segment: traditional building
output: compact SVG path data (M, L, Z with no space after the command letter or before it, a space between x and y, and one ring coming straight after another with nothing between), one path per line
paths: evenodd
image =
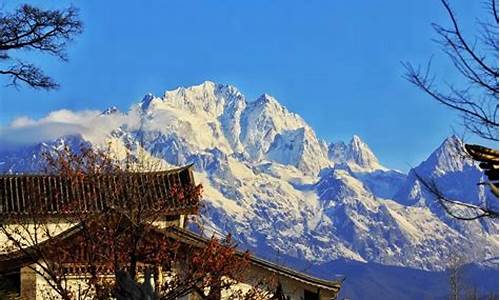
M78 220L83 215L102 215L111 210L128 209L127 192L140 196L142 213L156 217L153 223L155 230L149 232L152 241L159 237L177 241L182 245L202 248L209 243L208 239L186 229L186 220L189 215L197 214L199 207L198 198L187 195L181 198L172 196L175 189L192 190L196 187L191 166L161 172L131 173L118 175L97 176L89 180L82 178L70 179L60 176L24 175L8 175L0 176L0 221L3 228L20 234L16 228L22 224L24 228L33 225L33 230L26 230L31 236L25 241L32 241L33 245L28 242L22 249L16 245L9 246L9 242L3 233L5 248L0 256L0 274L14 284L13 288L24 299L42 299L51 288L40 274L41 261L46 259L39 250L48 245L55 246L77 252L78 245L77 241L83 232ZM256 282L256 278L277 277L280 289L285 298L293 300L320 300L335 299L341 286L341 281L317 278L250 255L248 259L249 266L237 286L247 288ZM78 262L72 261L64 266L64 274L70 274L74 284L78 285L78 282L87 271L80 268ZM38 234L35 223L43 220L45 231ZM193 291L187 298L196 298L196 292ZM125 186L127 194L119 191ZM243 251L236 254L243 256Z

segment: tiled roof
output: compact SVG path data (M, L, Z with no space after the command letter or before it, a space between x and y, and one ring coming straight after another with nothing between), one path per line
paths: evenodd
M312 286L332 291L338 293L343 283L343 279L324 279L277 264L251 255L249 258L249 263L258 268ZM8 253L0 255L0 273L7 273L38 261L37 253L40 251L30 251L30 247L23 250L19 250L13 253ZM198 234L176 226L171 226L166 229L151 231L150 232L164 235L178 241L198 247L203 247L208 243L209 239ZM63 241L69 241L80 233L80 226L75 226L54 237L56 239ZM49 241L45 241L39 244L38 248L43 247ZM236 255L243 256L244 252L238 250ZM67 270L74 273L74 270Z
M174 189L182 188L186 191L195 187L191 166L159 172L131 173L125 173L118 175L102 175L90 177L83 176L71 179L63 176L49 175L0 175L0 215L10 215L29 214L34 208L39 212L57 215L77 212L94 212L104 210L112 206L119 207L127 207L127 198L141 201L142 207L153 210L171 211L173 214L180 211L194 211L198 205L198 199L186 197L181 199L172 195Z

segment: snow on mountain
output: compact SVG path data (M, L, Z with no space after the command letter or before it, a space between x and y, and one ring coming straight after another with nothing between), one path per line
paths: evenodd
M187 144L192 152L201 152L207 149L217 148L227 154L237 154L245 156L248 160L255 161L269 160L292 165L306 173L316 175L320 169L330 164L325 150L312 129L304 120L297 115L290 112L272 97L265 94L252 102L247 102L242 94L233 86L217 84L212 82L205 82L200 85L187 88L180 87L174 90L165 92L164 97L158 97L148 94L139 105L141 111L145 113L141 129L147 131L146 138L153 139L169 137L175 144Z
M365 143L355 134L347 146L344 142L331 143L328 148L328 155L331 161L338 163L347 163L353 170L363 171L386 170L380 163L366 143Z
M353 172L353 176L362 181L366 188L375 196L379 198L389 199L393 199L405 183L407 176L399 171L395 170L383 170L380 169L369 172Z
M324 207L324 212L333 222L331 228L334 236L342 241L347 241L350 249L354 249L365 261L374 262L390 265L407 266L425 270L432 270L439 269L452 253L458 249L476 255L474 244L470 242L466 233L453 229L430 209L426 207L416 206L404 206L392 200L375 197L366 187L364 183L351 174L349 170L341 169L333 169L322 177L317 186L317 192ZM482 242L494 248L498 246L493 240L495 230L491 232L481 232L479 236L486 237ZM486 257L495 256L493 252L483 253Z
M72 136L67 136L58 138L54 140L35 144L36 145L25 145L14 148L0 148L0 173L6 173L10 174L19 172L36 173L43 171L46 167L44 156L45 153L54 153L54 151L60 150L67 146L74 149L77 149L81 146L87 145L80 135L74 135Z
M491 199L492 195L480 185L476 184L485 180L481 171L471 159L467 158L462 142L457 136L451 136L444 141L426 160L416 167L410 170L407 181L395 197L403 203L410 204L420 204L432 207L436 202L417 179L417 175L429 182L433 182L444 190L449 198L453 198L462 201L478 204L486 202L499 202Z
M111 106L105 110L100 114L103 115L110 115L116 113L120 112L119 111L119 109L115 106Z
M269 258L285 256L317 263L326 263L340 258L399 266L409 266L425 270L443 270L448 257L457 252L471 254L479 260L497 255L498 247L498 224L489 220L476 221L461 225L447 217L410 173L409 176L382 166L368 146L357 135L347 144L340 142L328 145L317 137L313 129L298 115L289 111L271 96L264 94L254 101L249 101L233 86L207 82L200 85L168 91L161 97L148 94L125 114L111 108L97 118L89 118L87 123L78 123L84 130L73 143L84 141L98 147L111 143L114 151L122 153L131 148L142 151L169 166L194 163L197 180L204 185L205 208L202 215L206 226L216 232L231 232L241 245ZM448 140L415 170L420 174L436 176L444 189L457 196L466 195L473 202L484 201L486 193L475 185L482 174L472 163L465 163ZM0 172L34 171L39 166L40 154L46 144L55 148L58 142L53 140L45 143L19 147L10 146L8 151L0 152ZM61 139L70 142L69 136ZM465 183L475 186L469 189Z
M416 177L418 176L430 183L434 183L445 196L450 199L490 207L498 211L498 201L489 190L478 184L485 181L484 175L472 160L466 158L462 141L456 135L448 138L421 164L410 171L409 175L400 190L394 197L395 201L408 207L425 209L430 211L452 230L465 238L463 251L472 257L498 257L498 224L491 220L483 220L471 222L464 222L450 217L445 211L434 195L429 192ZM463 208L451 207L458 215L469 216L472 212ZM476 248L480 244L480 249Z
M467 168L474 168L474 164L472 160L466 159L466 155L463 149L463 143L457 136L453 135L445 140L429 157L429 158L418 166L418 170L425 173L425 175L432 175L439 176L449 172L460 172Z
M324 167L330 165L330 163L325 155L324 148L322 148L320 143L318 142L314 133L310 128L302 127L295 130L289 131L288 130L276 135L273 142L269 147L266 157L271 160L286 165L291 165L297 167L298 169L310 174L316 174Z

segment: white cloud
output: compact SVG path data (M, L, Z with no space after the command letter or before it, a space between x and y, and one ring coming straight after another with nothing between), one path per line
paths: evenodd
M36 121L26 116L21 116L23 117L16 118L9 126L9 127L14 128L24 127L37 124L36 123Z
M40 120L39 123L59 122L60 123L81 124L88 123L88 121L93 120L97 118L100 112L95 110L87 110L76 112L70 111L72 110L63 109L62 110L58 110L50 113L45 117Z
M50 113L46 116L37 120L24 116L14 119L8 126L0 127L0 147L5 149L11 147L34 144L55 139L62 136L73 135L80 135L86 139L96 143L103 143L111 131L126 123L130 126L137 123L137 114L133 113L133 109L129 114L117 113L109 115L100 115L100 111L92 110L74 111L62 109Z

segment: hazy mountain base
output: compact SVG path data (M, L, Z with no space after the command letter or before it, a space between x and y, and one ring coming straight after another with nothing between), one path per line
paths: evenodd
M358 300L381 299L419 300L424 299L449 299L449 273L445 271L439 272L433 272L425 271L409 268L389 266L372 263L363 263L352 261L339 260L319 266L324 270L335 270L347 276L339 299L345 298ZM494 268L481 267L476 265L469 265L464 268L462 289L476 288L479 295L498 294L498 270Z
M307 264L295 258L283 256L267 258L280 263L285 264L309 274L323 278L337 279L343 281L342 289L338 299L366 300L382 299L413 300L431 299L436 300L448 300L450 293L450 275L448 271L433 272L404 267L390 266L374 263L365 263L351 260L341 259L319 265ZM467 264L460 273L462 277L460 284L461 290L469 290L475 288L478 296L493 295L498 295L499 291L498 283L499 279L498 268L481 266L474 264ZM337 272L337 276L332 274Z

